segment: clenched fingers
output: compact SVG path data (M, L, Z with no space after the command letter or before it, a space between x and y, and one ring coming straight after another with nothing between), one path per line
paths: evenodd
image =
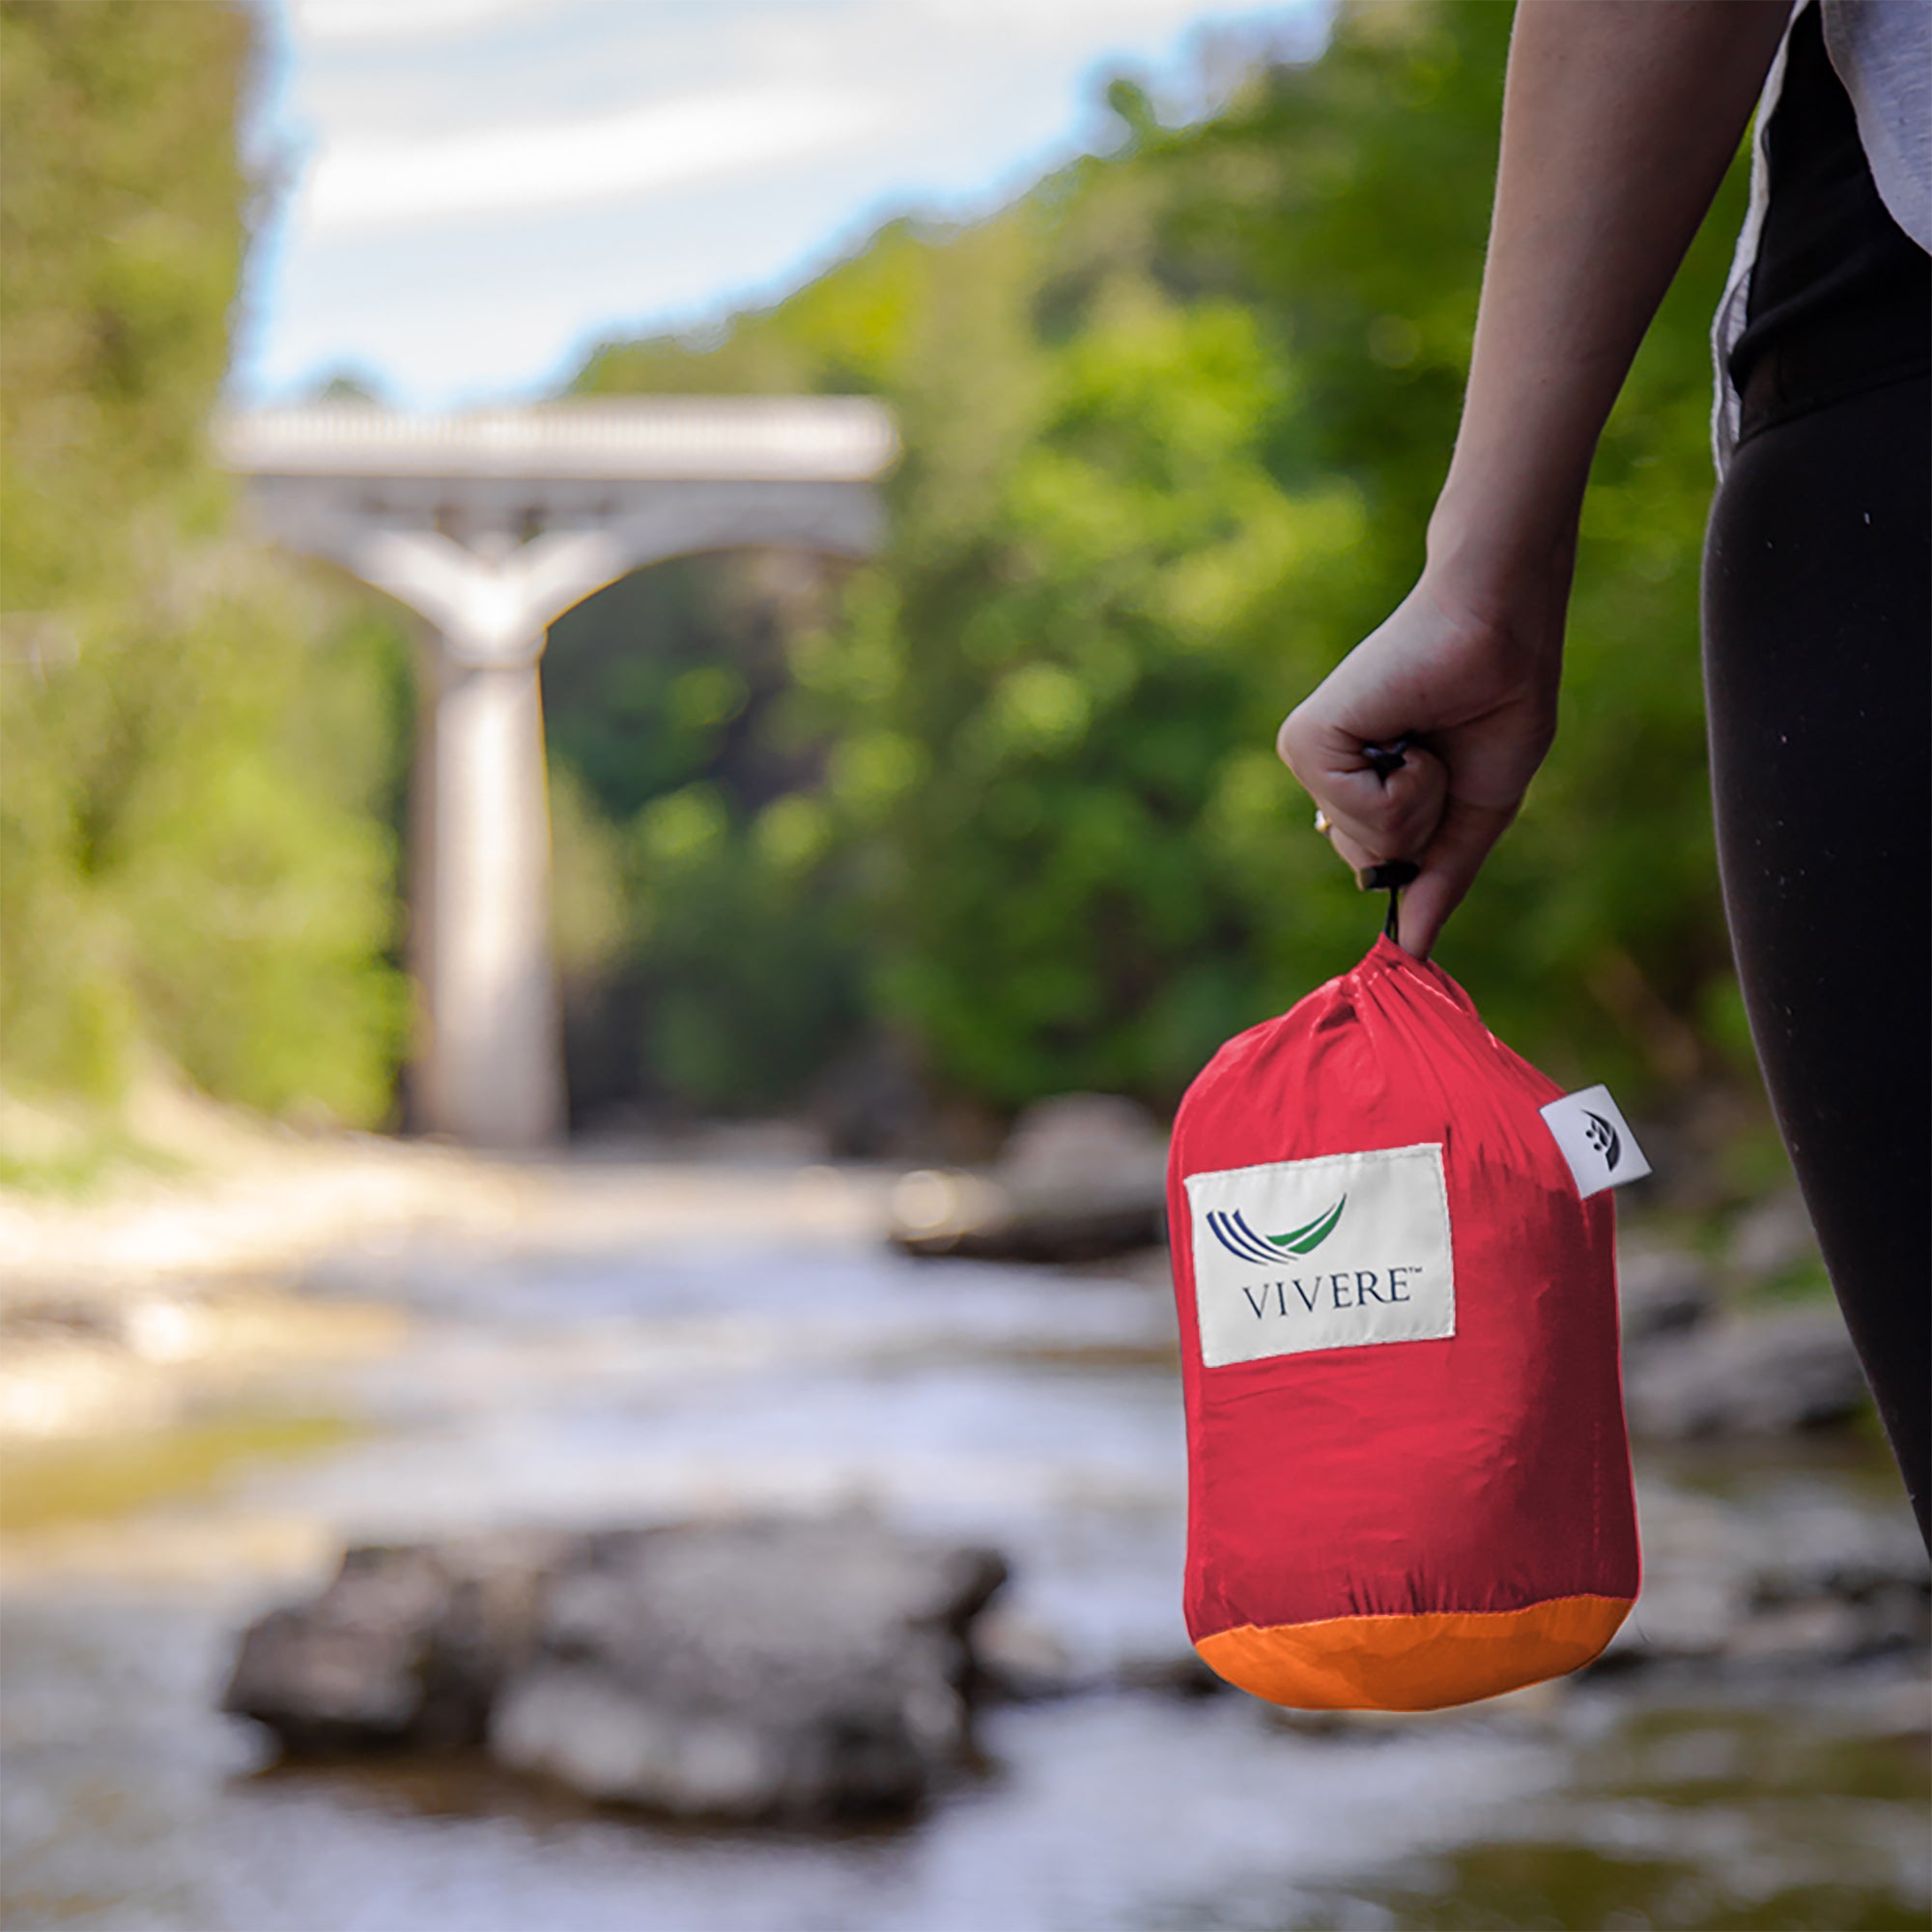
M1304 706L1287 719L1277 738L1278 752L1337 830L1337 847L1356 869L1387 860L1416 858L1433 841L1443 813L1449 777L1442 761L1425 747L1410 746L1401 766L1383 778L1369 762L1362 740L1337 725L1317 722Z

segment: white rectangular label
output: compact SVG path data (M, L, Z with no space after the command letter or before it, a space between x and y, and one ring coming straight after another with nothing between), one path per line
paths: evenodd
M1566 1159L1582 1198L1649 1175L1653 1171L1605 1086L1597 1085L1545 1105L1540 1112Z
M1183 1180L1191 1210L1196 1302L1204 1365L1213 1367L1313 1350L1447 1337L1456 1332L1453 1260L1442 1151L1440 1143L1331 1155L1192 1175Z

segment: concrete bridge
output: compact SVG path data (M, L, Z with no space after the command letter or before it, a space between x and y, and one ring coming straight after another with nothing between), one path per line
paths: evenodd
M423 416L358 405L328 405L232 416L218 431L223 461L245 477L261 526L284 546L330 559L422 615L431 628L420 665L421 732L412 789L412 896L409 954L422 1004L411 1096L417 1124L477 1145L538 1147L560 1132L565 1118L559 1020L549 931L549 831L539 667L551 623L575 604L632 570L683 554L748 546L783 546L860 555L877 547L883 522L874 483L897 453L895 427L883 408L858 398L656 398Z

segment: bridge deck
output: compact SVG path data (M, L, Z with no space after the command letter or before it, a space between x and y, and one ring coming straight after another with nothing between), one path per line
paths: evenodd
M860 397L657 397L634 400L565 403L433 415L400 412L370 405L329 404L230 414L216 428L217 452L228 467L247 475L292 477L672 481L676 480L862 482L878 477L895 460L898 445L893 419L881 404Z

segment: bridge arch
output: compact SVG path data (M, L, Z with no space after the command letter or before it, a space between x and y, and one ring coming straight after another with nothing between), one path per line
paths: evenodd
M561 1133L564 1112L560 1029L549 927L549 826L539 668L551 623L582 599L642 566L700 551L778 546L867 555L884 534L876 484L898 451L893 420L879 405L861 398L650 398L424 416L361 405L328 405L234 415L218 428L224 462L245 479L259 526L277 543L333 561L428 620L420 732L412 784L410 962L423 1011L413 1054L412 1103L417 1125L476 1145L539 1147Z

